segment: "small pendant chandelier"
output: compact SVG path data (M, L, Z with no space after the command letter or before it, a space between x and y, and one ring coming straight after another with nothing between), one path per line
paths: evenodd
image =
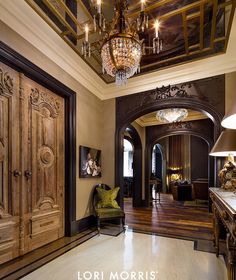
M103 74L107 73L109 75L115 78L117 85L123 85L127 83L127 79L140 72L140 62L146 48L151 49L153 53L158 54L162 49L162 41L159 37L159 29L160 25L158 20L156 20L154 25L155 31L155 36L153 39L153 47L146 47L144 40L140 40L138 33L143 32L148 28L148 23L149 21L148 16L145 12L145 0L141 0L141 9L139 17L133 22L130 21L127 16L128 5L126 0L115 0L115 15L109 28L102 12L102 5L101 0L97 0L94 4L96 12L94 16L93 25L94 32L105 33L104 41L101 49L101 53ZM85 58L91 56L91 48L88 40L89 26L85 25L85 40L82 46L82 53Z
M183 108L172 108L168 109L165 109L157 111L156 117L157 119L158 120L165 123L170 123L183 121L188 115L188 110Z

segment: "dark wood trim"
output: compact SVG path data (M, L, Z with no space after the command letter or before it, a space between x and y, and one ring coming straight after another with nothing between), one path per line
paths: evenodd
M147 167L145 175L145 181L147 186L151 173L151 159L153 146L158 143L160 139L170 136L179 135L192 135L200 138L204 140L208 146L209 152L212 148L214 143L214 125L210 120L206 119L207 120L199 120L188 122L188 126L184 126L179 128L178 127L174 127L170 125L163 125L147 127L146 132L146 142L145 165ZM210 186L214 185L214 158L208 155L208 177ZM148 192L146 192L147 197Z
M122 145L123 134L127 126L140 117L151 112L157 111L161 109L178 107L200 111L208 115L214 125L214 132L213 141L216 141L222 129L221 122L224 114L225 102L225 76L223 75L194 81L189 83L159 88L122 97L116 98L116 121L115 144L115 184L122 187L123 165L123 143ZM211 159L211 164L214 160L214 185L217 185L217 177L218 171L216 165L216 159ZM145 147L145 157L148 151ZM146 177L149 171L145 169ZM145 185L145 189L147 189L147 185ZM151 167L145 166L145 167L149 168Z
M141 207L142 205L142 143L139 135L136 129L132 125L128 125L127 131L129 134L131 138L127 137L124 137L132 143L134 148L133 161L133 207ZM124 181L122 185L123 187L124 183Z
M96 220L95 216L91 215L90 216L83 218L77 221L76 222L76 228L77 232L80 232L88 229L92 227L96 227Z
M56 79L41 69L5 44L0 41L0 61L6 64L17 71L21 72L26 76L64 98L65 102L65 232L66 236L70 236L76 233L73 223L76 219L76 149L76 93Z

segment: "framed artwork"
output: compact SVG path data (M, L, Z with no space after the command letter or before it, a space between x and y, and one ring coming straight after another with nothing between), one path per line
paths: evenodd
M82 146L79 147L80 153L79 159L80 163L79 177L82 178L90 178L101 177L101 150L98 150L93 148Z

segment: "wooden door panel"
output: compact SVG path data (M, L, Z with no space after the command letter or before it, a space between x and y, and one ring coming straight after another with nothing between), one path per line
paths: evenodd
M25 251L29 251L61 237L64 235L64 99L56 95L48 90L24 77L24 87L28 100L25 116L27 116L28 128L27 135L30 135L28 142L28 149L27 164L26 168L32 172L32 177L25 181L28 191L27 201L25 209L26 241Z
M0 263L7 261L19 255L19 243L20 229L19 225L20 219L19 199L20 189L20 177L13 171L20 171L19 154L19 77L18 73L0 62Z
M64 153L64 99L46 89L0 62L0 264L59 238L64 235Z

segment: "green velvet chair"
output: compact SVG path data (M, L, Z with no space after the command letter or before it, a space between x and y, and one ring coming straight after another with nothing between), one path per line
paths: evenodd
M125 231L125 215L124 211L120 208L117 207L119 207L116 201L115 202L117 208L113 208L112 206L104 207L101 204L101 200L99 197L98 188L99 188L106 191L112 190L112 188L105 184L97 184L99 185L95 185L93 193L93 204L94 214L96 219L98 232L100 235L101 225L102 221L109 221L121 219L122 224Z

